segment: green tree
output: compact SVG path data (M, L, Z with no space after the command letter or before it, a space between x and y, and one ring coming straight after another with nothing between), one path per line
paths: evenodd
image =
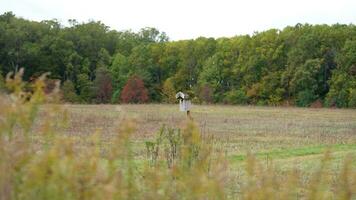
M305 64L298 68L293 77L290 84L291 89L296 96L296 102L298 106L308 106L319 97L318 94L317 87L318 89L317 75L321 67L321 60L319 59L314 59L312 60L306 60Z
M72 81L75 85L77 81L77 76L81 73L82 69L82 65L83 57L78 54L77 52L74 52L70 55L69 55L66 66L66 71L65 78Z
M175 95L177 91L175 89L173 83L172 78L169 78L164 82L162 90L163 96L163 102L168 103L175 103L176 101Z
M138 35L140 39L143 43L148 43L163 42L167 42L169 39L165 32L162 32L162 33L158 30L154 28L150 27L145 27L147 28L142 28L138 34Z
M93 83L89 80L89 76L86 74L79 74L78 76L77 85L79 92L79 96L82 102L85 103L90 103L94 95L93 93L94 91L93 87Z
M127 81L132 72L129 64L128 59L127 57L119 53L117 53L114 57L112 64L110 67L110 71L112 75L113 81L113 87L115 92L118 91L118 92L122 90L123 87Z
M355 99L356 77L356 41L347 41L344 47L339 55L337 62L338 66L333 72L332 77L330 81L330 90L327 96L326 102L329 106L346 107L355 107Z
M356 83L354 83L354 85L355 87L351 89L350 88L349 94L348 105L348 107L355 108L356 108Z
M62 86L62 93L63 99L65 102L69 102L74 103L79 102L79 98L76 93L75 90L73 82L72 82L69 80L68 80L64 82Z
M214 101L221 101L223 97L225 92L230 90L231 88L231 73L232 75L231 69L227 63L224 61L226 61L223 54L218 53L208 59L204 65L199 77L199 84L203 86L204 85L209 85L214 91Z
M97 64L97 68L106 67L108 67L111 63L111 57L109 53L106 49L102 48L101 48L98 54L98 60L96 66Z
M331 88L327 96L326 102L328 106L347 107L348 101L348 93L347 89L349 86L349 84L347 80L349 76L345 73L335 71L330 82L331 82Z

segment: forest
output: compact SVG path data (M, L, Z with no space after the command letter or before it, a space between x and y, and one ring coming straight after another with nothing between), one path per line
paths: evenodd
M171 41L166 33L153 28L143 28L137 32L129 30L122 31L114 30L99 21L79 22L71 19L66 26L55 20L33 21L18 17L12 11L0 15L0 90L5 90L3 84L7 74L25 68L24 80L30 83L42 74L50 72L48 85L56 80L61 80L62 95L63 101L75 103L175 103L174 94L179 90L190 94L194 103L244 104L280 106L317 106L351 108L356 108L356 26L352 24L317 25L301 24L286 27L282 30L272 29L250 35L243 35L227 38L209 38L201 37L189 40Z

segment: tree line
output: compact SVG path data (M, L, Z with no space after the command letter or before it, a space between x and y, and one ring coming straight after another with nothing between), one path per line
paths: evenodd
M112 103L175 102L174 95L177 91L184 91L190 94L196 103L211 103L309 106L319 104L324 106L341 107L356 107L356 28L354 24L346 25L342 24L324 25L297 24L280 30L276 29L228 38L210 38L200 37L192 40L170 41L166 34L154 28L144 28L137 32L112 30L100 21L92 21L81 23L71 19L66 27L56 20L32 21L17 17L11 11L0 15L0 88L7 73L25 68L24 80L30 81L46 72L50 72L50 79L62 81L63 99L68 102L83 103Z

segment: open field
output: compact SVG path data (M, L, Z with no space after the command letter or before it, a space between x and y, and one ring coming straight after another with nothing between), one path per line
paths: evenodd
M211 105L194 106L192 110L193 124L187 118L184 112L178 112L178 105L81 105L37 104L35 100L30 102L14 101L11 105L9 97L1 102L5 112L0 114L0 143L0 170L0 197L4 199L53 199L281 199L354 199L356 192L356 111L344 109L314 109Z
M309 161L322 156L326 149L330 149L339 157L343 157L349 153L356 153L356 110L346 109L318 109L296 108L270 107L233 106L213 105L195 105L192 111L192 115L202 134L208 134L213 136L217 142L219 149L225 153L233 165L245 159L247 153L251 152L263 160L273 160L284 166L300 166L304 167L313 166ZM186 117L184 112L179 112L177 105L152 104L148 105L65 105L69 119L68 127L61 131L66 134L86 137L98 131L102 133L102 140L109 144L119 125L127 119L134 119L137 124L137 130L134 136L138 155L142 153L143 142L153 137L158 130L164 125L171 127L178 127L184 124Z
M194 120L199 126L202 134L208 133L213 134L221 140L233 144L231 147L237 149L230 152L250 150L255 151L276 149L277 148L332 144L356 144L356 110L338 109L315 109L293 108L263 107L219 106L199 106L195 105L192 111L192 116ZM99 129L105 135L110 136L124 119L135 119L138 125L137 138L143 138L151 136L163 125L177 127L183 123L186 119L185 112L178 112L178 105L153 105L66 105L65 107L69 115L69 126L65 133L70 134L87 134L92 133Z
M311 174L320 169L320 163L327 149L332 151L328 166L328 171L333 180L338 180L337 175L343 166L345 158L349 156L353 157L352 170L356 170L356 110L340 109L316 109L296 108L240 106L206 105L197 106L192 109L192 116L199 128L202 135L213 135L216 150L225 154L229 164L228 168L229 196L239 196L240 188L247 182L244 170L246 166L246 156L249 152L255 155L263 166L273 165L279 175L283 177L284 172L291 170L298 170L302 181L307 182L312 178ZM162 126L175 127L182 127L187 118L184 112L178 112L178 105L66 105L69 119L68 127L61 131L67 134L86 138L89 134L100 131L104 145L110 145L113 137L117 132L117 128L128 119L135 119L137 130L133 137L135 155L138 160L146 155L144 141L151 140Z

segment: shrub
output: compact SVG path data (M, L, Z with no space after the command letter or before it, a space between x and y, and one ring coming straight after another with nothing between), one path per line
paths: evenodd
M209 104L214 102L214 96L213 92L214 94L213 88L206 84L204 85L200 88L199 95L200 100L205 103Z
M88 75L86 74L79 74L78 77L77 84L79 92L79 96L81 100L81 102L86 103L90 103L93 98L94 98L93 89L93 82L90 81Z
M111 99L113 87L112 89L112 78L109 70L105 67L101 67L96 70L96 77L94 81L94 85L96 98L97 103L109 103Z
M256 104L258 106L264 106L268 105L268 101L263 99L261 99L257 101Z
M227 92L225 95L224 101L227 103L232 104L247 104L248 100L248 98L243 90L234 90Z
M317 94L316 96L311 90L306 90L299 92L297 95L296 104L297 106L306 107L310 106L317 98Z
M348 107L355 108L356 108L356 89L354 88L355 89L351 89L349 95Z
M269 94L268 103L269 105L276 106L281 105L283 98L283 94L285 93L285 89L281 88L276 88L278 89L275 89L273 93L270 96Z
M348 94L347 90L343 89L341 89L335 96L331 96L331 92L329 96L328 95L327 104L330 106L344 107L347 107L348 101Z
M5 81L3 75L2 77L2 73L0 70L0 92L4 91L5 89Z
M331 86L329 91L326 97L326 103L328 106L347 107L349 99L348 100L349 95L349 91L348 90L350 87L351 78L348 77L348 74L341 72L339 72L335 71L330 82Z
M143 103L147 102L149 98L148 95L148 90L145 88L143 80L137 76L132 76L127 82L123 89L121 93L121 98L122 102L127 103Z
M79 97L77 95L75 91L74 84L69 80L68 80L64 82L62 86L62 93L63 99L65 102L69 102L74 103L79 101Z
M311 106L309 107L314 108L322 108L323 106L323 104L321 100L319 99L317 100L309 105Z
M119 98L121 95L121 90L116 90L113 94L111 99L111 103L116 104L114 103L119 103L120 102L120 98Z

